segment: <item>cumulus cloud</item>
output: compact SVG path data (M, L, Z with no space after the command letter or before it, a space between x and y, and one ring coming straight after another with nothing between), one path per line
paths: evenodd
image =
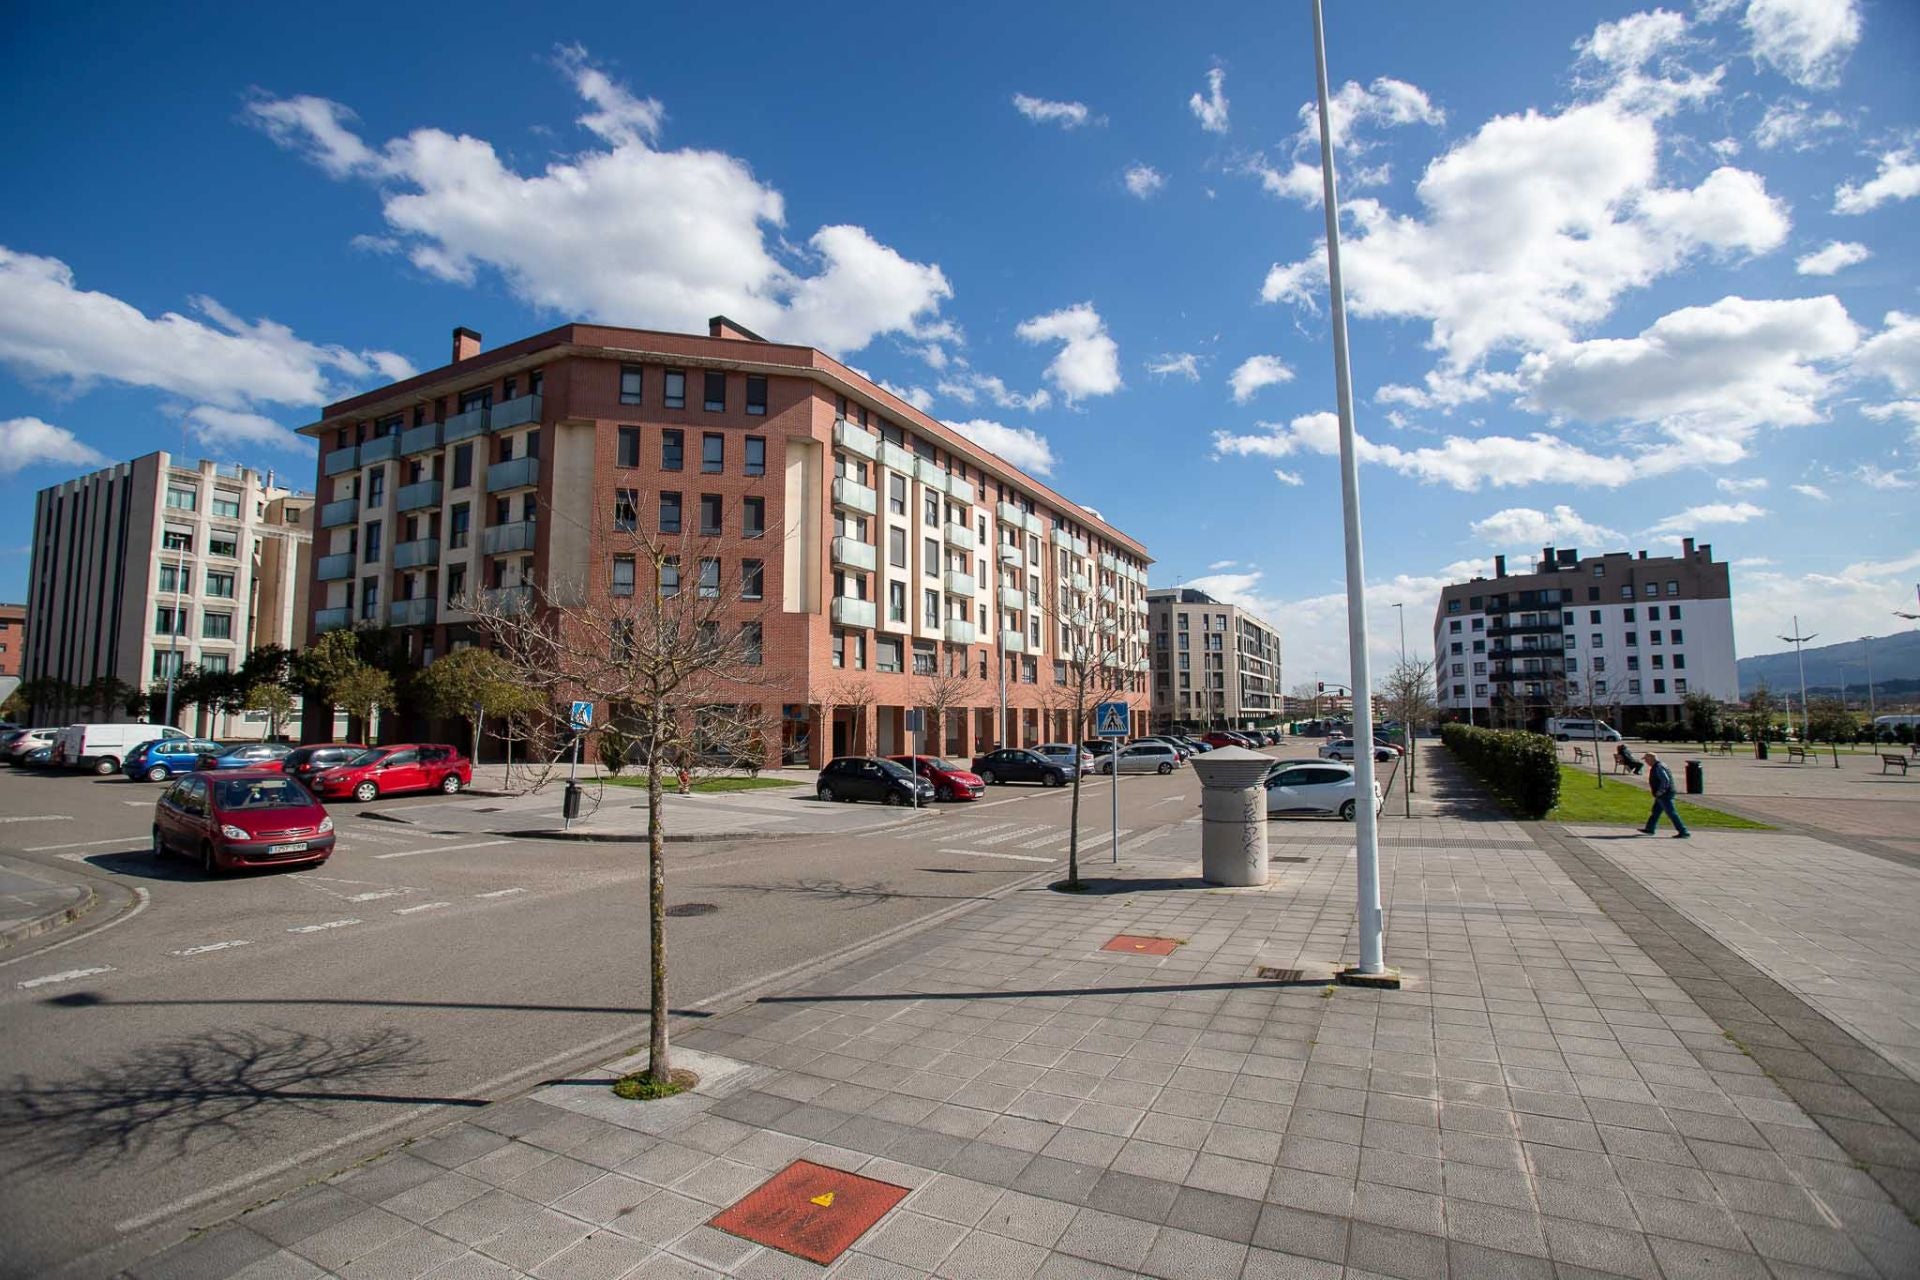
M1836 637L1885 633L1889 620L1889 601L1911 600L1916 571L1920 569L1920 547L1909 541L1910 550L1902 553L1890 546L1885 560L1852 562L1838 571L1793 575L1765 569L1743 573L1735 591L1734 621L1736 650L1744 654L1777 651L1779 634L1792 634L1793 617L1821 619L1818 630Z
M1243 404L1249 401L1257 392L1266 387L1283 384L1292 380L1296 374L1276 355L1254 355L1244 361L1232 371L1229 381L1234 401Z
M1717 94L1724 68L1698 73L1687 65L1685 56L1701 45L1691 34L1685 16L1668 10L1658 9L1599 24L1591 34L1575 43L1580 58L1575 69L1576 82L1588 96L1627 110L1654 116L1667 115Z
M292 452L311 453L315 447L313 441L260 414L201 404L188 410L185 419L194 438L215 450L237 450L264 447Z
M1723 477L1716 480L1715 488L1722 492L1736 494L1764 491L1771 485L1767 478L1758 476L1745 478Z
M1229 103L1223 91L1225 73L1223 69L1216 67L1207 72L1208 91L1204 96L1198 92L1194 93L1189 100L1190 109L1205 131L1224 134L1229 128Z
M1138 198L1145 199L1162 190L1166 183L1165 177L1150 165L1136 164L1127 169L1124 174L1124 183L1129 193Z
M1047 440L1029 428L1010 427L995 421L979 419L946 423L949 428L1025 471L1038 476L1050 475L1057 460Z
M1829 500L1829 495L1820 487L1810 484L1795 484L1791 486L1792 491L1816 501L1824 502Z
M1159 376L1180 376L1196 383L1200 377L1198 366L1200 356L1195 353L1164 353L1158 357L1147 362L1146 367L1149 373Z
M1865 245L1855 242L1831 241L1820 249L1802 256L1795 261L1797 274L1816 276L1830 276L1847 267L1866 261L1873 255Z
M1861 345L1851 364L1856 373L1885 379L1902 396L1920 395L1920 317L1892 310L1884 318L1882 330Z
M998 407L1018 409L1031 412L1050 407L1053 395L1043 387L1029 394L1018 392L1008 387L1002 378L959 367L951 375L936 382L936 390L941 395L970 406L984 399Z
M69 430L46 422L38 417L27 416L0 421L0 475L9 475L31 466L52 465L93 468L106 465L110 460L104 454L83 442Z
M1873 463L1863 463L1855 470L1856 477L1867 487L1884 491L1902 490L1915 488L1920 482L1916 480L1914 471L1885 469Z
M923 387L917 386L902 387L882 379L878 384L884 389L923 412L930 412L935 400L933 394Z
M1623 536L1616 531L1583 518L1570 506L1561 503L1548 512L1526 507L1506 508L1470 525L1473 534L1494 547L1530 547L1554 544L1599 544L1617 542Z
M1688 534L1700 527L1718 525L1743 524L1770 514L1767 509L1745 501L1736 503L1714 503L1692 507L1656 522L1647 532L1652 535Z
M1847 127L1846 119L1831 108L1817 109L1802 99L1781 99L1768 106L1752 135L1756 143L1763 151L1784 148L1796 151L1810 150L1822 144L1834 133Z
M757 180L744 160L713 150L656 148L665 110L613 81L578 48L568 48L557 61L588 109L578 121L598 144L550 161L540 172L523 173L505 162L488 140L424 127L375 147L355 134L347 107L313 97L257 99L248 115L281 145L303 153L332 177L367 181L378 190L387 232L417 269L442 280L469 285L492 272L523 302L538 310L629 324L696 331L712 313L725 313L760 331L841 353L859 351L880 334L919 337L944 330L937 314L953 290L938 265L913 261L854 225L827 225L793 246L786 234L781 193Z
M1857 0L1750 0L1744 19L1754 59L1805 88L1830 88L1836 84L1848 56L1860 38L1862 25Z
M1861 215L1891 201L1902 201L1920 195L1920 159L1912 148L1902 148L1880 156L1878 171L1875 177L1860 184L1844 183L1835 191L1834 213L1846 215Z
M1016 329L1016 336L1030 343L1062 342L1063 346L1046 369L1046 377L1071 405L1084 398L1113 394L1122 387L1117 346L1092 303L1086 302L1023 321Z
M1376 145L1373 130L1421 123L1436 126L1444 124L1445 114L1420 87L1389 77L1379 77L1368 87L1351 80L1329 97L1329 128L1337 156L1357 160ZM1298 108L1299 127L1291 140L1291 157L1273 164L1263 154L1250 157L1241 170L1260 179L1263 189L1277 197L1316 207L1322 198L1323 183L1319 161L1319 128L1317 103L1310 101ZM1342 164L1342 189L1355 189L1384 182L1389 175L1388 166L1362 163Z
M1054 124L1070 131L1091 123L1101 123L1085 104L1075 101L1060 101L1044 99L1016 92L1012 98L1013 106L1028 120L1038 124Z

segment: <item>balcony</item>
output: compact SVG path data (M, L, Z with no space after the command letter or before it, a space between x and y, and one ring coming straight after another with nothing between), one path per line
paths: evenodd
M531 455L491 465L487 470L487 491L490 493L536 485L539 478L539 459Z
M871 516L877 512L877 498L875 490L845 477L835 477L832 488L833 506Z
M1026 636L1021 631L1003 630L1000 636L1000 646L1005 652L1016 653L1024 653L1027 646Z
M316 632L322 633L349 627L352 621L349 608L342 607L317 610L314 615L314 627Z
M332 528L353 524L357 518L358 508L358 500L350 497L323 504L320 509L320 528Z
M948 494L956 499L971 504L978 500L978 490L973 482L956 473L948 473L946 486Z
M327 453L324 462L324 473L328 476L336 476L355 469L359 463L359 450L352 446L337 448Z
M1052 530L1050 537L1052 542L1057 548L1073 550L1074 539L1064 528L1056 527Z
M345 580L352 576L355 563L355 555L351 552L319 556L317 563L317 575L320 581L326 582Z
M442 495L442 482L438 480L427 480L399 487L396 496L396 510L401 513L428 508L439 508Z
M998 548L998 561L1003 564L1018 566L1024 565L1024 553L1020 547L1009 544L1001 544Z
M392 554L395 569L414 569L437 565L439 561L439 541L433 537L397 543Z
M490 409L488 413L487 430L496 432L531 423L539 423L542 412L543 397L538 394L529 394L505 402Z
M398 433L392 433L362 443L359 447L359 461L361 465L394 459L398 456L400 440Z
M944 494L946 488L947 473L929 458L920 457L915 460L914 471L916 476L923 484Z
M1069 582L1074 590L1081 593L1088 593L1091 589L1091 580L1085 575L1077 572L1070 575Z
M437 423L430 423L408 429L401 434L400 452L404 457L430 452L440 447L442 439L442 426Z
M945 639L950 643L968 645L975 643L977 638L976 628L972 622L958 619L951 619L945 623L944 632Z
M1112 603L1117 601L1117 594L1114 588L1109 586L1101 586L1098 593L1100 599L1105 602Z
M968 550L974 549L977 545L977 540L973 531L965 526L957 523L947 523L944 530L945 541L948 546Z
M1100 566L1103 570L1112 571L1118 567L1118 561L1111 553L1103 552L1098 558Z
M874 459L879 452L880 442L874 435L852 423L842 419L835 422L833 434L833 444L865 459Z
M835 565L867 571L875 570L877 563L877 549L872 545L846 536L836 536L831 543L832 560Z
M1003 500L997 503L996 508L997 517L1002 523L1021 528L1025 528L1025 513L1013 504Z
M525 585L484 590L479 593L481 609L500 616L516 616L528 612L532 606L532 588Z
M389 624L396 626L418 626L433 624L436 616L436 601L432 596L393 601L389 607Z
M479 436L486 431L489 412L488 408L482 407L466 411L449 418L442 425L442 439L445 445Z
M944 587L947 593L958 596L971 598L977 593L977 583L972 575L961 571L947 570L943 576Z
M893 471L910 476L915 471L916 456L912 451L891 441L880 441L877 452L880 464Z
M832 623L837 626L870 629L876 625L877 611L874 602L848 597L836 597L831 600L830 615Z
M1026 599L1023 593L1019 588L1008 586L1003 586L999 589L998 596L999 602L1002 608L1011 611L1020 611L1026 607Z
M532 521L522 521L487 527L482 533L482 551L486 556L532 550L535 546L537 535L537 523Z

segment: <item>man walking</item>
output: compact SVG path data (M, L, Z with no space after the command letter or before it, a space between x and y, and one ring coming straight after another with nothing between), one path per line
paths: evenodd
M1655 753L1649 751L1644 754L1644 761L1648 768L1649 784L1653 802L1651 812L1641 833L1654 836L1662 812L1668 817L1676 829L1674 838L1689 838L1690 834L1678 815L1674 800L1675 788L1671 772Z

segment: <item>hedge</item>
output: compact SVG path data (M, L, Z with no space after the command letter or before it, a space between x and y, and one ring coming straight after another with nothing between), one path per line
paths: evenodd
M1442 728L1442 743L1465 765L1524 818L1543 819L1558 803L1561 776L1555 742L1545 735L1525 732L1487 729L1449 723Z

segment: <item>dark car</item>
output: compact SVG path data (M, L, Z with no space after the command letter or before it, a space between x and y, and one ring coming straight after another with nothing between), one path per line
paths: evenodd
M282 743L260 742L242 742L219 745L200 753L196 767L203 771L256 770L282 772L284 759L292 752L292 746Z
M819 774L816 789L819 799L829 802L871 800L890 805L931 804L935 797L935 785L891 760L869 757L841 757L831 761Z
M308 785L322 798L349 797L363 804L387 794L436 790L452 796L471 783L471 763L457 748L442 744L404 744L395 746L371 748L345 762L311 775Z
M283 772L305 780L328 769L342 765L370 750L365 744L343 743L327 743L300 746L293 749L282 762Z
M900 755L887 757L889 760L906 768L933 784L936 799L943 802L976 800L984 795L985 787L980 778L955 764L936 756L916 756Z
M129 778L157 782L166 781L179 774L196 770L201 753L222 750L221 744L210 739L158 739L140 744L129 750L122 764L122 772Z
M1029 750L1004 748L973 758L972 770L986 784L1013 782L1032 782L1051 787L1065 785L1071 780L1067 767Z
M220 870L270 866L318 865L326 860L335 845L334 825L319 800L301 783L276 772L218 771L185 774L171 784L156 804L151 847L156 856L171 852L192 858L210 875Z
M1092 756L1098 756L1111 753L1115 749L1116 739L1094 739L1084 741L1079 745Z

